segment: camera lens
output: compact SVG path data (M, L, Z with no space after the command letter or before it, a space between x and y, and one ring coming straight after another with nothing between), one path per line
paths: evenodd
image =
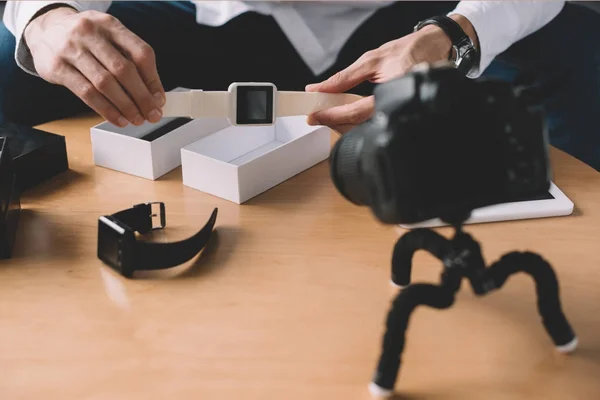
M349 201L357 205L368 205L367 190L362 174L360 157L364 142L363 126L358 127L342 136L335 144L331 152L330 161L330 168L331 178L338 191Z

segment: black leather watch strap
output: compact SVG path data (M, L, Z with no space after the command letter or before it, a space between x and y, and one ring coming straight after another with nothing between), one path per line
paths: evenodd
M435 25L442 29L449 38L452 43L454 52L451 52L448 59L454 62L459 70L466 75L479 63L479 53L472 41L459 24L451 18L447 16L434 16L419 22L413 30L417 31L428 25Z
M218 209L215 208L205 226L192 236L181 241L165 243L138 241L133 242L132 259L135 270L156 270L170 268L181 264L189 260L202 250L210 238L217 218ZM164 203L145 203L136 205L130 208L111 215L119 224L143 235L153 230L165 228L166 224L166 216ZM158 218L158 224L153 223ZM154 210L157 205L159 210Z
M194 235L186 239L180 241L167 243L137 242L134 252L134 259L137 265L139 265L138 270L153 270L169 268L182 264L191 259L203 249L209 240L216 221L217 213L217 209L215 208L205 226Z
M471 40L458 23L452 19L446 16L434 16L420 22L414 30L419 30L427 25L435 25L441 28L446 34L450 39L453 45L460 43L465 40Z

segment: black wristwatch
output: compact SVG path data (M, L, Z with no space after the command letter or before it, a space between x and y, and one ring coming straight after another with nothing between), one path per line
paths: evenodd
M462 74L466 75L479 65L480 55L478 51L470 38L456 21L446 16L435 16L419 22L414 28L415 32L427 25L435 25L442 29L450 39L452 43L453 51L449 54L449 59Z
M124 277L131 278L135 270L157 270L169 268L179 265L191 259L204 248L211 236L216 220L218 208L214 209L208 221L202 229L189 238L176 242L162 243L138 241L135 236L135 231L143 235L153 230L162 229L166 226L166 216L164 203L160 202L136 204L131 208L109 215L100 217L98 221L98 231L97 254L98 258ZM153 207L158 207L158 212L153 212ZM158 218L158 224L153 223Z

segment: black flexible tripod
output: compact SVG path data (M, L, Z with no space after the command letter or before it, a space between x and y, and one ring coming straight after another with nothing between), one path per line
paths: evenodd
M378 396L387 396L393 392L400 366L402 353L405 345L405 335L410 315L417 306L424 305L438 309L451 308L463 278L468 279L475 294L481 296L501 288L511 275L522 271L532 276L536 286L538 310L545 328L560 352L571 352L577 347L577 337L563 313L560 301L558 281L552 267L539 255L529 252L510 252L486 268L479 243L461 229L466 217L454 218L455 233L453 239L448 239L429 229L416 229L408 232L399 239L394 248L392 260L392 282L402 288L392 303L387 319L381 354L374 377L369 387L372 394ZM443 270L440 284L417 283L411 284L412 259L415 252L421 249L427 251L443 262Z

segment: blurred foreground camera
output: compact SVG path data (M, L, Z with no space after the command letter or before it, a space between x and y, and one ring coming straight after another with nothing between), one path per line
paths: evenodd
M373 118L343 136L334 147L330 158L332 179L338 190L352 203L369 206L380 222L391 224L416 223L437 217L454 227L454 235L446 237L430 229L411 229L396 241L391 259L391 282L399 288L386 317L379 358L369 388L374 397L390 396L394 390L406 342L406 333L411 315L420 305L445 310L453 305L463 280L468 280L475 296L483 296L501 289L513 274L526 273L535 281L538 312L544 327L558 352L570 353L578 347L578 339L562 309L558 279L551 265L537 253L512 251L492 263L485 260L479 243L462 228L474 209L500 203L522 200L543 195L551 185L544 118L534 101L540 94L532 87L512 85L498 81L474 81L463 76L453 67L440 66L420 68L401 78L379 85L375 91L376 112ZM424 250L441 261L442 269L438 283L412 282L413 256L418 250Z
M420 68L400 78L378 85L375 89L375 114L371 119L343 136L334 146L330 157L331 177L336 187L346 199L356 204L369 206L380 221L389 224L409 224L439 218L451 224L466 220L473 209L500 203L522 200L546 193L551 182L547 150L547 133L542 112L532 100L531 91L499 81L476 81L465 77L453 67L443 65Z

